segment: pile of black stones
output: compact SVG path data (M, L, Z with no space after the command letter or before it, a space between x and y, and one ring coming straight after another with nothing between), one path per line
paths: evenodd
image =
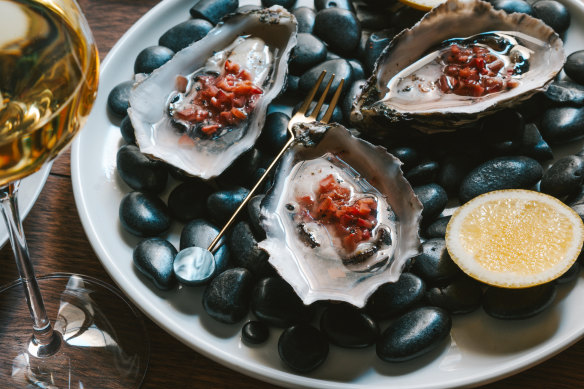
M403 170L424 207L422 225L423 253L411 260L398 281L380 286L362 310L342 302L322 301L306 307L290 287L269 265L267 254L256 245L266 236L259 223L260 204L269 183L251 200L247 210L220 245L211 268L205 266L187 280L176 276L172 264L178 252L193 246L207 247L285 142L288 114L276 110L268 115L258 142L219 177L209 181L189 177L171 166L143 155L135 144L133 129L127 114L130 80L115 87L108 96L109 111L119 117L124 144L117 153L117 172L132 191L122 199L119 210L120 223L128 233L144 238L135 248L132 258L136 267L155 287L166 291L177 287L178 282L190 287L204 288L202 304L207 314L222 323L242 325L241 338L249 345L266 342L273 326L282 329L277 348L286 367L305 374L325 362L330 344L348 349L375 346L378 357L387 362L407 361L447 344L453 316L469 313L481 307L490 316L503 319L521 319L535 316L553 303L559 285L577 279L581 260L557 281L527 289L509 290L483 285L462 273L449 256L445 244L445 230L450 216L443 215L447 205L461 204L487 191L516 188L540 190L566 202L584 219L584 152L555 159L552 147L584 137L584 51L571 52L564 69L567 76L554 81L546 93L538 94L516 109L504 110L482 121L475 129L448 135L418 136L407 128L404 133L415 134L403 139L366 139L386 148L403 161ZM296 0L262 0L262 6L281 5L291 10L298 20L298 44L291 56L286 90L274 103L292 105L300 102L323 68L346 80L342 104L336 109L333 120L351 128L347 119L352 101L372 71L377 57L399 31L416 23L424 13L386 0L315 0L314 7L295 7ZM145 48L135 59L135 73L149 73L166 62L179 50L204 37L225 14L258 7L239 7L238 0L201 0L190 9L191 18L169 29L159 38L159 45ZM531 4L522 0L491 0L495 7L510 12L523 12L542 19L563 36L571 21L567 9L556 0L541 0ZM181 225L180 248L160 237L174 224ZM255 319L242 324L250 311Z

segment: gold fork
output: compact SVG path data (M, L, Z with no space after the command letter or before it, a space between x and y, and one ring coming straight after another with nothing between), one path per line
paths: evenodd
M290 137L285 145L267 168L264 173L239 206L207 249L208 253L212 254L216 248L217 244L221 238L236 219L242 209L244 209L257 190L265 180L289 147L295 141L295 136L292 130L293 126L298 123L312 122L316 120L335 77L335 74L332 75L317 103L310 115L306 115L309 107L315 96L326 74L326 70L323 70L317 81L306 98L298 111L294 114L289 122L287 129ZM330 102L327 110L320 121L325 124L329 122L340 97L341 92L344 84L344 79L341 80Z

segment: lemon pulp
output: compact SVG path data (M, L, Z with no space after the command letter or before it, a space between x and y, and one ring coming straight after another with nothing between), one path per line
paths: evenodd
M446 242L449 253L454 261L468 274L474 278L489 284L506 287L527 287L550 281L564 273L576 260L580 252L584 238L584 225L578 215L570 208L557 199L538 192L523 190L503 190L486 193L466 203L455 212L447 228Z

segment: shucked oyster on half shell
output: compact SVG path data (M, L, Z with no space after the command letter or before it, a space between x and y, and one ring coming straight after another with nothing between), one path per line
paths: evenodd
M347 129L337 124L327 125L315 123L295 125L296 140L280 162L273 185L261 204L261 222L268 237L258 245L270 254L269 261L298 294L305 304L328 299L348 302L361 308L379 285L398 280L406 260L420 253L420 241L418 232L422 206L401 171L401 162L384 149L352 136Z
M373 72L353 106L351 121L364 132L376 131L376 135L397 134L406 124L426 132L450 131L473 124L480 119L501 109L514 106L530 97L538 91L544 90L562 68L565 61L562 41L552 29L540 20L524 14L497 11L489 3L478 0L449 0L428 13L414 26L397 35L379 57ZM472 52L481 50L481 54L452 57L452 49L462 49ZM469 88L474 82L482 85L477 89ZM472 77L462 73L465 66L464 72L477 72Z
M294 16L281 7L275 6L270 8L229 15L203 38L177 53L171 60L135 85L131 92L129 114L135 131L137 143L143 153L165 161L191 175L207 179L219 175L240 155L253 146L262 129L268 105L279 93L285 82L289 55L296 42L297 23Z

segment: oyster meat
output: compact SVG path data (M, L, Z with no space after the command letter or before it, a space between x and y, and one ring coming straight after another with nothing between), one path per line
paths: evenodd
M261 206L261 222L268 237L258 245L270 254L270 262L306 304L325 299L345 301L362 308L371 293L380 285L398 279L406 260L418 254L420 243L418 229L422 207L409 184L401 174L401 162L389 154L384 149L352 136L348 130L339 125L327 125L316 123L295 125L296 140L284 156L277 171L275 181Z
M364 132L376 131L378 135L396 135L404 129L404 124L428 133L454 130L472 125L482 118L501 109L515 106L545 88L561 70L565 61L562 41L552 29L540 20L524 14L497 11L488 3L478 0L449 0L426 14L419 23L397 35L379 57L373 73L352 107L351 121Z
M203 38L177 53L171 60L148 76L137 82L131 92L129 114L136 136L136 141L142 153L165 161L191 175L207 179L220 175L239 155L253 146L263 126L268 105L280 92L286 78L288 57L296 42L296 22L294 16L281 7L275 6L270 8L229 15Z

